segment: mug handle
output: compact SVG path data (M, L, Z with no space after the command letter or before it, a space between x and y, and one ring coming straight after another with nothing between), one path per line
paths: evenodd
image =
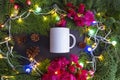
M70 47L70 49L74 47L76 43L76 39L74 35L72 34L69 35L73 38L73 43Z

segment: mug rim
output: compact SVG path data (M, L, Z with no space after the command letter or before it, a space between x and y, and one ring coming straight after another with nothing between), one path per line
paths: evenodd
M70 29L66 27L52 27L51 29L59 28L62 29Z

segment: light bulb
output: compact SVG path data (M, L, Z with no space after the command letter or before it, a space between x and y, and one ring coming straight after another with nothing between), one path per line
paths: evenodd
M82 62L80 62L79 65L83 67L84 67L84 63Z
M41 6L40 8L36 3L34 12L36 13L40 13L42 10Z
M20 23L24 22L23 21L22 18L19 18L17 22Z
M0 59L3 58L2 54L0 54Z
M47 17L45 16L43 16L43 20L46 21L47 19Z
M117 41L113 41L111 42L114 47L117 43Z
M90 29L88 33L89 36L93 36L95 34L95 30L91 29Z
M101 56L98 56L98 59L101 61L105 60L104 59L103 55L99 55Z

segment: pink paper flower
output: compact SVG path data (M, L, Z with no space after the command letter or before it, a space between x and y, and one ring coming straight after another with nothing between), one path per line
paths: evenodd
M58 61L52 61L50 64L50 66L48 66L48 72L49 72L52 73L50 72L54 73L55 71L59 71L61 68L61 63Z
M81 27L85 26L85 19L82 17L76 17L78 16L74 17L74 20L76 25Z
M47 71L42 77L42 80L87 80L87 76L89 75L93 77L94 74L93 71L91 71L83 70L83 69L79 64L78 62L79 58L78 56L74 54L70 54L70 60L68 60L64 57L56 58L55 60L51 61L50 65L48 66ZM73 62L74 62L74 64L70 64Z
M66 23L67 23L65 19L64 18L60 19L59 23L58 21L56 25L56 26L61 27L66 27Z
M78 58L78 56L74 54L70 54L70 60L76 63L78 63L79 56Z
M85 20L85 25L90 26L93 21L95 21L93 12L92 12L88 10L85 14L84 16Z
M73 20L74 20L74 21L76 25L77 26L82 27L86 26L90 26L93 21L95 21L94 15L92 11L88 10L87 12L85 9L85 5L84 4L80 4L77 10L76 6L75 8L72 3L68 3L67 6L68 8L67 13L68 11L67 16L67 17Z
M67 16L69 17L67 18L72 18L76 16L77 14L74 9L69 9L68 12Z

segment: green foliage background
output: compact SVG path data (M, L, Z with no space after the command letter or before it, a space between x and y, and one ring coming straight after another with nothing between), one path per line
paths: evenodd
M86 8L92 10L96 15L96 20L100 21L104 24L105 24L107 29L106 32L110 29L112 30L112 32L109 37L113 37L111 38L117 40L117 45L115 48L111 46L108 46L107 49L102 52L103 56L104 54L105 59L103 62L97 61L97 70L93 79L94 80L120 80L120 66L119 68L120 63L119 59L120 53L120 43L119 45L120 39L120 18L120 0L31 0L32 2L32 6L30 7L26 6L25 1L26 0L14 0L22 5L23 6L19 13L20 14L29 9L29 8L33 8L33 7L36 3L40 5L42 9L42 12L48 12L52 7L52 5L56 3L61 9L64 9L66 3L71 2L76 6L80 4L80 3L84 3L86 6ZM11 30L13 35L15 34L19 34L28 33L26 34L35 33L39 33L43 35L48 35L48 30L49 32L50 27L54 26L56 22L54 18L50 16L48 16L48 20L47 21L43 21L43 19L42 15L37 15L31 14L29 17L24 20L22 24L17 23L17 20L12 21L12 28ZM8 14L9 16L11 12L11 8L13 7L13 4L10 4L9 0L0 0L0 23L2 23L4 22ZM14 75L14 73L6 62L6 61L0 59L0 76L5 75ZM37 80L37 78L30 75L24 74L19 74L18 76L17 74L15 80ZM72 29L77 29L81 31L84 28L80 28L75 25L71 20L68 20L67 23L67 27L71 28ZM3 39L6 35L7 33L7 29L5 26L5 28L0 30L0 41L3 41ZM101 16L97 16L97 12L101 14ZM101 33L99 34L102 35L105 33L105 32ZM0 46L0 48L3 48L5 46ZM82 32L80 33L83 34ZM16 62L15 64L17 64Z

